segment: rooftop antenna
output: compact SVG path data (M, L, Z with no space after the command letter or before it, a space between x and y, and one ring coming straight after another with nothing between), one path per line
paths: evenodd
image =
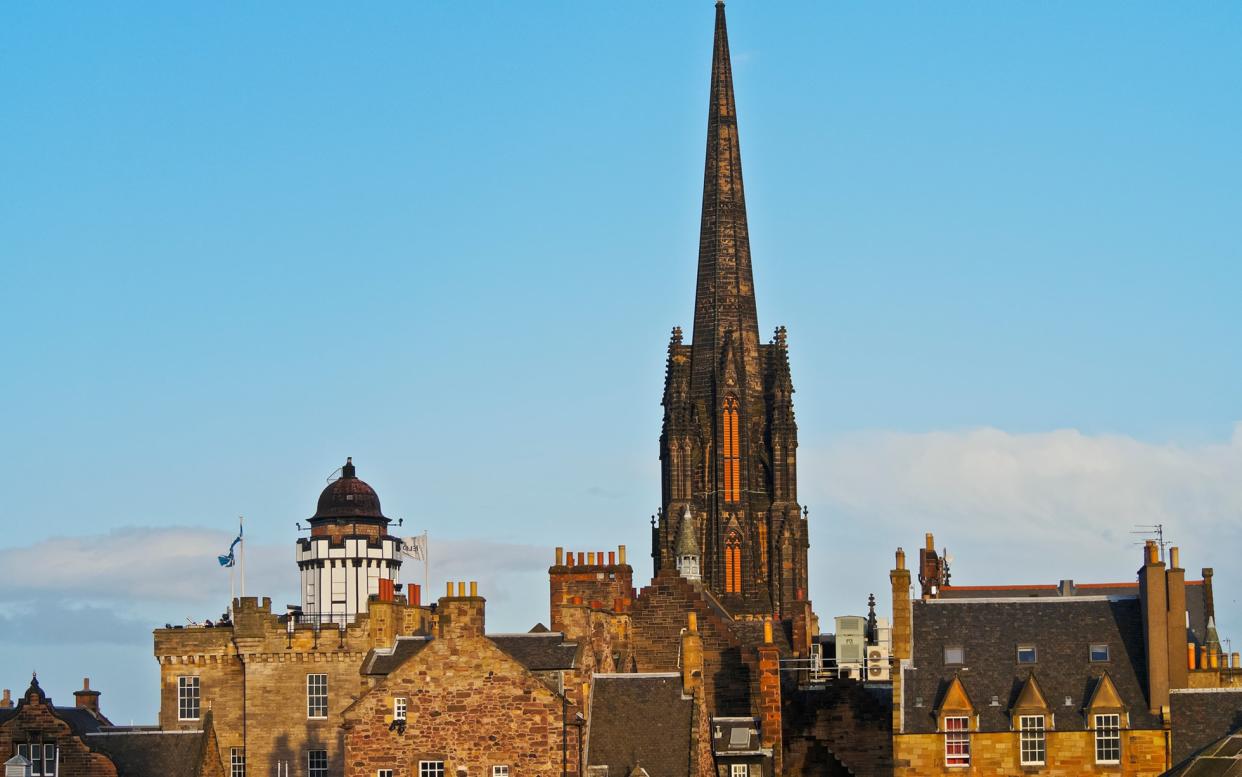
M1132 535L1140 535L1146 538L1143 542L1133 543L1137 545L1144 545L1146 541L1154 539L1159 548L1160 558L1161 563L1165 561L1165 549L1167 544L1164 538L1163 524L1145 525L1139 525L1135 524L1135 530L1130 532Z

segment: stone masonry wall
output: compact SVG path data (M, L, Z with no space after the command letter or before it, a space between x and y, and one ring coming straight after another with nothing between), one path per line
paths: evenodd
M686 627L688 613L696 612L704 653L704 687L707 707L712 715L751 715L749 698L751 668L743 653L742 645L731 632L729 624L687 581L675 574L661 572L635 601L631 613L635 661L640 672L679 671L678 662L681 630Z
M1083 777L1087 775L1109 775L1113 777L1159 777L1166 769L1165 732L1157 730L1122 731L1122 755L1120 765L1096 765L1094 761L1094 734L1088 731L1048 731L1046 739L1047 763L1036 771L1042 777ZM894 738L894 777L926 777L930 775L986 775L1023 774L1025 769L1019 765L1019 735L1015 732L971 734L971 766L947 768L944 763L944 736L939 734L899 735Z
M785 769L792 774L818 775L836 773L825 769L829 753L858 777L887 777L892 774L893 744L890 713L886 693L883 699L865 690L862 684L855 681L839 681L821 689L799 690L787 679L782 693L785 746Z
M270 610L270 601L247 598L234 601L234 625L155 630L155 654L161 670L160 726L170 730L199 728L202 720L178 720L178 678L184 675L199 676L201 714L212 711L221 762L228 764L230 748L245 747L250 774L275 774L277 764L288 764L291 775L305 772L308 750L327 750L330 774L342 774L344 767L340 714L362 694L361 664L370 648L391 646L389 635L427 626L432 621L428 609L407 607L400 601L376 609L384 623L372 623L365 613L343 631L334 625L298 624L293 632ZM307 717L307 675L326 674L328 683L328 716L322 720Z
M369 691L344 716L346 758L343 773L347 777L373 777L379 769L393 769L397 775L418 774L419 760L444 761L446 775L465 773L474 777L490 775L492 765L507 765L514 775L560 775L563 743L566 748L570 774L577 774L576 731L569 725L564 739L562 698L484 637L469 636L453 640L437 639ZM391 728L394 698L408 699L407 725L403 733ZM570 705L566 714L571 722L579 708Z

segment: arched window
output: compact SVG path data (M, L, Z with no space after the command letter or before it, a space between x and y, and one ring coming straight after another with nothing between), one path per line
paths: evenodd
M732 503L737 502L740 496L740 473L738 423L738 401L731 397L724 401L722 413L722 455L724 467L724 493L726 503Z
M739 534L735 531L730 531L726 537L725 544L725 593L741 593L741 544Z

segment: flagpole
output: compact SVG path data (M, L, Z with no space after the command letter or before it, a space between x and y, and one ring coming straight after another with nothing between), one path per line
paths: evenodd
M244 518L239 515L239 535L240 541L240 558L241 596L245 598L245 551L244 528Z

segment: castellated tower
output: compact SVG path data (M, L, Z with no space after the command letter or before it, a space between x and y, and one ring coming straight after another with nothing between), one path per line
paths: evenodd
M678 548L696 546L700 555L697 572L703 584L733 617L793 617L807 599L807 530L805 516L797 500L796 475L797 430L792 406L792 387L785 328L777 328L769 343L760 342L752 271L735 102L723 3L717 5L692 343L684 343L681 328L674 329L668 348L661 441L662 513L653 536L655 571L686 569ZM689 519L694 537L682 526Z
M381 594L381 585L397 583L401 564L400 540L388 533L389 519L382 514L378 496L373 488L357 477L352 458L347 458L339 478L328 485L319 496L316 513L310 518L311 533L309 538L298 538L296 546L296 558L299 570L302 611L308 617L316 617L327 622L346 623L352 616L366 611L369 596Z

